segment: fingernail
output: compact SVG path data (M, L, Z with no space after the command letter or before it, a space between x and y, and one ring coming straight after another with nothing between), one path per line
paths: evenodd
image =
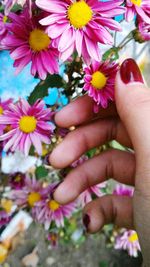
M137 82L144 83L142 75L140 70L138 66L135 61L131 58L127 59L122 63L122 64L120 68L120 75L123 82L123 83L128 84L128 83Z
M51 198L54 199L54 194L56 190L63 181L62 179L61 181L56 184L53 189L51 193Z
M90 218L88 214L85 214L83 217L83 223L86 229L86 231L88 231L88 227L90 223Z

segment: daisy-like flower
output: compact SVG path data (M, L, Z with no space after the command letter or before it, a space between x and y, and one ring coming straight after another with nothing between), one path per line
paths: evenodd
M54 129L54 125L49 123L51 117L51 113L50 109L46 109L44 101L40 100L37 100L36 103L31 106L29 104L26 100L22 99L16 104L12 104L9 106L9 110L5 111L4 115L0 116L0 125L11 125L11 130L4 134L0 136L0 141L5 141L4 151L10 150L13 152L17 150L23 152L27 156L29 152L31 145L34 146L38 154L42 155L42 143L49 144Z
M103 108L107 108L109 100L113 101L114 99L114 90L116 73L117 73L119 66L117 63L113 62L111 63L107 61L105 62L101 62L93 61L92 64L84 69L85 73L84 80L85 84L84 85L84 90L88 91L88 95L95 101L94 110L96 113L99 109L101 105Z
M12 99L10 99L3 101L0 99L0 118L5 112L5 111L9 110L10 103L11 105L12 103ZM7 124L2 124L4 125L0 125L0 135L3 134L4 129L6 128Z
M43 188L42 189L42 184L33 177L32 180L30 177L26 176L25 181L23 182L25 182L24 186L20 189L17 188L17 189L11 191L9 194L10 199L14 200L15 204L19 206L26 207L28 207L33 208L33 207L37 202L41 200L42 196L42 192Z
M18 190L22 189L25 185L25 178L26 178L25 174L19 173L20 172L16 173L15 173L11 175L9 175L9 184L11 187L11 189Z
M55 222L56 226L59 227L63 227L64 225L64 218L70 218L75 210L76 206L76 203L74 202L71 203L66 205L61 205L51 198L53 192L55 187L56 187L56 183L54 183L45 188L45 192L44 195L47 196L46 198L36 203L32 210L32 215L34 219L38 222L42 224L44 224L46 230L48 230L52 222Z
M117 184L113 192L114 195L124 196L128 196L132 197L134 192L134 189L131 187L125 185L119 184Z
M10 33L4 40L2 43L6 48L10 50L10 54L12 58L15 62L14 63L14 67L16 67L16 74L18 74L27 64L31 62L31 73L34 77L37 73L41 79L44 80L48 73L53 74L58 73L59 69L57 58L58 56L58 50L53 46L53 42L45 32L44 28L39 25L37 16L32 16L32 19L27 9L25 9L21 15L13 14L11 12L9 16L12 22L7 24L7 27Z
M114 1L101 2L97 0L82 0L78 1L74 0L56 0L58 1L50 0L35 0L38 7L50 13L48 16L40 21L41 24L47 26L47 32L49 36L57 42L59 51L61 52L60 56L63 61L67 60L72 54L75 49L78 53L80 57L81 55L87 63L91 58L96 60L100 60L100 54L99 50L98 43L108 44L112 44L113 40L111 35L107 29L118 31L122 30L121 29L120 25L112 18L117 15L124 13L124 7L120 6L123 2L122 0Z
M141 250L137 234L135 231L131 230L125 230L122 234L116 237L115 245L115 249L120 249L127 250L127 252L128 252L130 256L136 257L138 256L138 252L141 251Z
M126 5L125 3L126 9L125 17L126 21L131 22L129 21L133 20L136 15L140 16L141 20L145 21L146 23L150 24L150 16L149 18L150 12L150 4L149 0L126 0Z

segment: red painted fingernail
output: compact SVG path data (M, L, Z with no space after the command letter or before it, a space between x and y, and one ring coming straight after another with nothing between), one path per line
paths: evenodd
M86 229L86 231L88 231L88 227L90 223L90 218L88 214L85 214L83 217L83 223Z
M122 64L120 68L120 74L122 81L126 84L134 82L137 82L144 83L142 75L140 70L138 66L135 61L131 58L127 59L122 63Z

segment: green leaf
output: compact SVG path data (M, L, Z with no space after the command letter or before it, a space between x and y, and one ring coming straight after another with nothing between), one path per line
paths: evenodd
M102 261L99 263L99 267L109 267L108 263L104 261Z
M38 180L39 179L46 177L48 174L48 170L43 166L38 166L36 169L35 173Z
M57 87L58 88L63 87L63 80L61 76L56 74L54 75L48 75L45 81L40 81L39 83L35 88L28 98L28 102L31 104L34 104L35 103L37 99L42 99L46 96L48 95L48 89L53 87Z

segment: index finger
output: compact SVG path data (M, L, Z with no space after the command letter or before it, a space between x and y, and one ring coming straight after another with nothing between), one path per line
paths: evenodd
M72 126L76 126L87 122L93 119L97 118L116 117L118 116L115 104L114 103L110 103L107 109L105 109L101 108L99 112L96 115L93 111L94 102L92 98L91 98L87 95L83 95L85 96L80 97L65 107L55 115L55 123L61 127L67 128Z

